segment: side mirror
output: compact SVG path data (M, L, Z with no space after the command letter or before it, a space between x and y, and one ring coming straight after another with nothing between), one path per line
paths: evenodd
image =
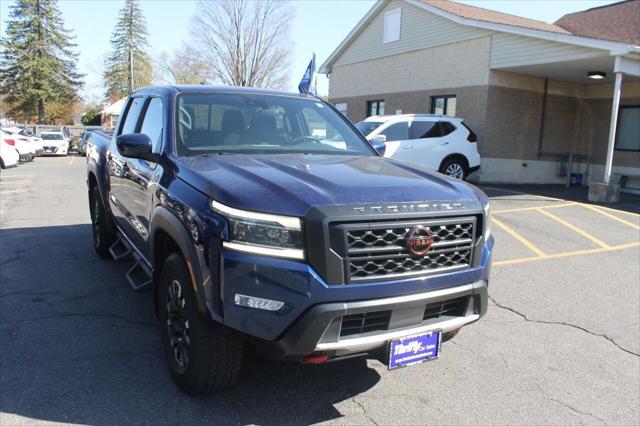
M384 156L384 155L386 148L386 136L381 134L374 136L370 139L369 138L369 143L380 156Z
M116 144L118 151L122 156L129 158L135 158L157 163L160 156L152 152L152 144L150 138L144 134L130 133L132 134L124 134L117 137Z

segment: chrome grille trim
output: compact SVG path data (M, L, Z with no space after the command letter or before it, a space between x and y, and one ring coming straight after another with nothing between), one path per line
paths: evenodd
M475 215L464 217L448 217L435 219L413 220L409 222L393 222L349 223L336 225L343 232L344 248L341 253L345 262L345 276L349 282L407 277L454 271L469 268L472 263L473 250L477 231ZM433 233L434 241L431 251L423 256L413 256L404 245L404 238L411 228L418 225L426 226Z

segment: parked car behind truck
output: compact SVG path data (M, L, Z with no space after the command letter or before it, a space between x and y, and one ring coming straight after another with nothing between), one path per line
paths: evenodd
M87 182L95 250L101 257L134 261L126 277L134 289L152 289L161 328L162 343L171 375L179 387L188 393L204 393L234 384L240 369L244 345L253 344L263 355L276 359L318 363L371 353L393 368L440 357L440 345L462 327L478 320L486 311L493 239L489 230L489 203L485 194L471 185L381 156L352 125L329 104L312 96L244 88L188 87L158 87L141 89L131 94L113 135L93 132L87 148Z
M7 143L4 138L0 136L0 169L15 167L19 164L19 154L15 147Z
M44 155L48 155L67 156L70 148L70 141L67 137L64 132L42 132L40 136L43 140Z
M477 147L477 136L460 118L438 115L416 114L373 116L355 125L369 139L377 139L381 142L386 143L385 157L409 162L426 168L430 171L436 171L458 179L464 179L471 173L479 169L481 160Z

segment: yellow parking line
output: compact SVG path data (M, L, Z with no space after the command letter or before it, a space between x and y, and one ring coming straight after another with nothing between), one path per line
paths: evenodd
M601 210L601 208L586 204L582 204L582 206L598 213L612 219L624 224L625 224L637 230L640 230L640 226L633 223L620 218L607 212L603 210Z
M72 156L70 160L69 165L73 165L74 162L76 158L75 156Z
M539 195L510 190L488 186L482 186L482 188L517 195L523 195L537 197L542 199L560 201L567 202L567 200L560 198ZM630 212L600 205L597 205L598 208L611 211L622 214L635 216L640 217L640 213ZM575 201L574 204L581 205L592 205L588 203Z
M492 211L493 214L511 213L516 212L528 211L532 210L536 210L540 208L546 209L553 208L559 208L571 206L578 204L574 202L568 202L566 203L557 204L546 206L527 207L510 209L496 210Z
M16 184L26 184L31 183L31 180L11 180L13 181L9 181L0 183L0 186Z
M599 253L622 250L636 247L640 247L640 242L636 242L615 246L609 246L606 248L599 248L552 254L547 256L546 259L555 259L559 258ZM527 263L544 259L540 257L528 257L524 258L512 259L492 262L494 266L500 266Z
M552 197L551 197L533 194L516 191L503 189L489 186L482 186L482 188L493 190L501 192L508 193L516 195L523 195L536 197L549 200L562 201L568 201L560 198Z
M594 207L605 210L622 214L629 215L637 217L640 217L640 214L634 212L630 212L622 210L620 210L612 208L599 205L595 206ZM582 204L586 206L591 204L581 203Z
M545 215L558 222L577 233L583 236L603 248L609 248L609 245L590 234L559 217L548 212L542 209L537 209L540 213Z
M538 248L536 246L510 227L496 218L492 218L491 223L497 225L519 241L533 252L540 258L545 258L549 256Z
M13 194L28 192L24 189L15 189L13 190L0 190L0 195Z

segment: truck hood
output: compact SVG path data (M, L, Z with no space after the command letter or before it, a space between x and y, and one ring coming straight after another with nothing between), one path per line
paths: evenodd
M178 178L223 204L242 209L303 217L312 206L339 205L358 205L408 202L478 200L477 189L465 183L451 179L440 174L430 173L407 163L380 157L290 154L274 155L244 155L227 154L177 158Z

